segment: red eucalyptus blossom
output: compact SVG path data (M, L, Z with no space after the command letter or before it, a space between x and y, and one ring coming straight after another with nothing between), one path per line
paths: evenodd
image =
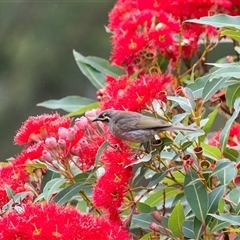
M48 203L44 204L38 204L22 206L22 210L21 213L14 211L12 211L5 215L0 221L0 240L13 239L30 239L34 240L47 239L62 239L60 240L79 239L86 240L95 239L104 240L108 239L115 240L113 239L131 240L129 234L122 226L115 223L111 223L106 219L94 216L90 214L85 214L79 213L76 209L68 207L58 206L52 203Z
M110 76L107 77L107 83L105 87L101 92L102 94L100 100L100 102L102 109L114 108L115 109L120 110L139 111L145 108L147 104L151 104L152 100L159 98L159 93L165 90L170 87L171 77L166 75L156 74L151 75L144 75L136 79L132 79L125 75L122 76L117 79Z

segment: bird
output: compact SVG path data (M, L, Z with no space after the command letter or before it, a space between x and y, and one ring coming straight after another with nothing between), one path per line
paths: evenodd
M192 128L183 126L178 126L157 118L146 116L142 114L137 112L108 109L101 112L97 117L92 120L92 122L100 121L107 125L110 131L115 137L126 141L140 143L145 143L149 141L154 135L164 131L196 131L196 128Z

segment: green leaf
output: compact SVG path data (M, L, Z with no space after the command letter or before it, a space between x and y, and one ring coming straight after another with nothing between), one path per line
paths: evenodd
M143 213L139 214L133 215L132 222L132 224L143 229L147 229L150 230L150 223L152 222L156 222L154 223L159 224L156 220L152 215L151 213Z
M187 141L181 145L182 151L184 151L193 144L193 141Z
M234 121L238 116L240 111L240 98L237 98L234 104L234 108L235 110L232 115L228 120L225 125L222 131L220 137L221 149L222 153L225 148L226 147L229 135L230 129Z
M203 89L202 97L204 102L206 102L215 94L222 88L222 84L227 81L230 77L231 76L226 77L220 76L213 77L213 74L216 74L217 71L220 71L218 70L211 74L210 77L206 83Z
M185 220L185 217L183 207L179 201L172 211L170 217L169 216L168 226L170 230L171 230L174 236L181 238L183 237L182 231L182 227Z
M226 96L226 100L227 106L230 108L228 109L232 109L234 103L236 99L240 97L240 82L239 84L235 84L228 87L225 95Z
M156 192L150 195L145 201L145 203L152 207L154 207L161 203L164 199L164 197L163 190L165 193L165 200L170 198L176 195L180 192L180 190L172 187L169 187L162 190L159 190Z
M205 185L198 179L198 175L194 171L190 169L188 174L186 175L184 183L184 190L186 197L187 201L189 204L192 210L198 219L203 223L205 222L205 219L207 215L209 206L209 201L207 191Z
M95 57L85 57L79 53L74 50L73 54L78 66L82 72L90 81L97 89L103 88L106 82L105 80L105 76L106 74L110 75L114 77L117 77L122 74L122 70L115 66L111 66L110 64L107 60Z
M160 226L160 223L156 221L156 220L152 215L151 213L141 213L143 214L138 214L134 215L133 214L132 223L134 227L138 227L147 230L151 230L150 228L150 224L153 222L157 224L158 224L159 227L161 232L165 232L163 233L168 234L167 228L168 224L168 220L167 218L162 216L161 219L161 224ZM162 224L164 227L163 229L162 225L161 227ZM170 231L169 234L171 234Z
M221 230L222 230L230 225L228 222L217 220L219 219L214 219L209 225L210 229L212 233L217 232ZM209 218L210 216L212 220L212 216L209 215Z
M66 203L72 199L74 197L78 195L79 195L79 191L85 186L81 183L76 183L74 184L69 186L65 188L56 195L53 199L53 201L59 205L62 205Z
M211 74L206 74L208 75L205 75L196 79L195 82L188 85L188 89L189 87L193 92L195 99L203 98L202 97L202 95L204 86L206 83L210 75Z
M222 185L227 185L236 177L237 173L236 167L235 166L233 162L229 161L225 162L218 162L217 166L216 167L212 173L211 176L216 175L219 180L220 181Z
M154 174L151 179L151 180L148 185L147 188L148 189L153 187L157 184L163 179L165 178L168 172L166 170L165 172L159 173Z
M41 103L38 103L37 106L45 107L51 109L62 109L67 112L71 112L80 109L80 108L95 102L94 100L78 96L70 96L57 100L51 100L45 101Z
M168 96L168 100L174 101L175 102L185 111L189 113L191 113L195 108L195 103L193 99L188 99L184 97L178 96L174 97L176 96Z
M215 160L219 160L220 159L222 155L220 150L217 147L206 144L202 142L201 141L201 146L203 149L203 151L204 155L210 158Z
M204 224L196 217L194 217L194 229L195 239L201 239L201 237L204 231Z
M213 112L212 112L205 118L208 119L207 123L202 127L204 128L202 128L205 133L204 135L199 137L201 143L202 142L203 142L207 134L209 133L214 122L216 117L219 110L218 111L218 107L217 105Z
M97 102L93 102L95 103L92 103L82 107L79 109L68 114L67 115L67 116L72 117L76 116L83 115L86 111L94 109L99 107L99 103Z
M219 202L221 198L222 198L224 194L225 188L224 186L220 186L216 188L209 193L209 207L208 212L211 213L215 213L217 211Z
M61 186L66 182L66 179L60 178L55 178L53 179L46 184L43 190L43 194L44 198L46 201L50 201L52 197L53 194L57 193L61 190Z
M24 192L18 193L13 196L10 201L3 206L1 206L1 213L7 211L9 209L14 208L15 205L22 202L27 196L32 194L32 192L28 191L29 192Z
M239 152L237 150L230 148L226 147L223 151L223 155L227 158L231 160L231 161L235 161L236 162L239 156Z
M231 191L228 196L232 204L231 205L234 210L236 215L239 215L240 211L240 188L238 187L232 190Z
M194 222L192 220L188 220L183 223L182 231L185 237L189 239L197 239L195 238L194 227Z
M233 39L238 42L240 41L240 33L236 28L232 30L226 29L225 29L222 31L220 36L227 36Z
M190 22L194 23L203 24L209 25L217 28L228 27L234 27L238 29L240 29L240 23L239 25L240 19L240 17L238 16L231 16L224 14L218 14L213 16L207 17L203 17L199 19L196 19L186 20L186 22Z
M47 170L46 174L44 174L41 184L41 189L45 189L44 188L48 182L55 178L59 178L60 176L60 174L52 171L51 170Z
M218 220L223 221L235 226L240 226L240 216L233 215L229 214L218 214L220 215L214 214L208 214Z
M137 205L137 210L141 213L151 213L152 211L152 207L151 207L148 205L144 203L140 202L138 202Z

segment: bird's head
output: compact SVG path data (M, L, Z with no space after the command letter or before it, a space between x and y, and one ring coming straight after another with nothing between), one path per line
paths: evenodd
M114 116L115 111L113 110L106 110L102 112L96 117L96 118L91 121L93 122L100 121L106 124L107 126L108 124Z

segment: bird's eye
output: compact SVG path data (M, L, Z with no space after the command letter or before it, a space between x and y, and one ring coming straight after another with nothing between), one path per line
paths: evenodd
M102 121L109 122L110 118L108 115L104 114L102 117Z

